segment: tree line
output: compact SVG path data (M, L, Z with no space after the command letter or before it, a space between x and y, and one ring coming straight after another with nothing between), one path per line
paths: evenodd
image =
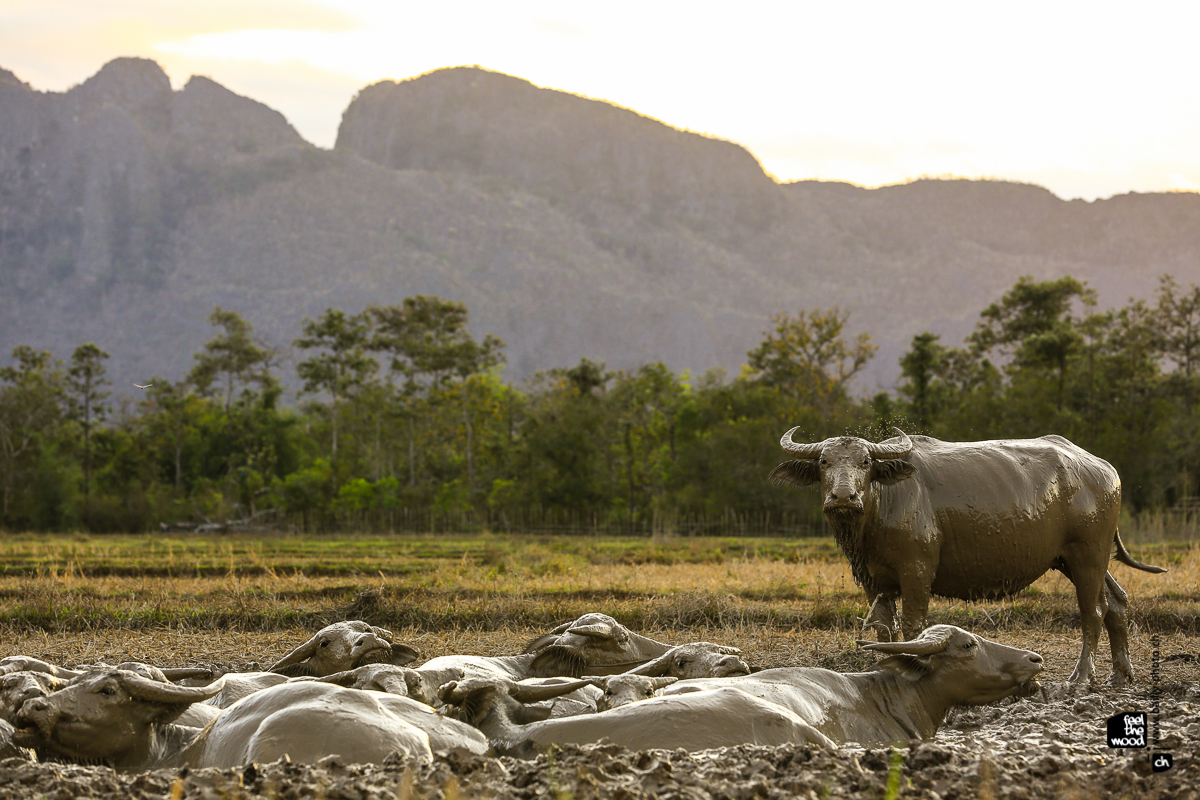
M262 524L313 531L461 528L716 532L820 529L821 512L818 494L770 486L765 475L782 458L778 437L795 425L809 441L847 433L880 439L894 428L950 440L1032 437L1057 432L1113 463L1123 477L1126 506L1133 512L1190 506L1200 487L1200 287L1183 288L1164 275L1152 301L1132 300L1122 308L1098 312L1094 290L1073 277L1040 282L1026 276L981 313L973 334L955 347L926 331L912 338L895 391L855 397L850 382L876 354L869 335L847 336L848 311L836 307L778 314L738 375L675 373L660 363L619 371L589 360L539 372L518 386L501 379L505 343L490 334L479 341L468 332L468 310L460 303L424 295L354 313L329 308L318 320L305 319L295 343L300 404L282 404L281 354L257 340L247 319L218 307L209 318L215 333L176 380L155 375L134 402L115 404L101 346L82 343L64 364L48 352L20 345L0 373L0 527L6 530L144 531L173 526Z

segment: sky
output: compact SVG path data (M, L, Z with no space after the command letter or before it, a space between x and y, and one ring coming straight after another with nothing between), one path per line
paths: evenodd
M743 144L777 180L842 180L873 188L929 176L1002 179L1042 185L1064 199L1093 199L1131 192L1200 190L1200 80L1196 80L1195 31L1200 29L1200 3L1168 2L904 2L867 0L716 3L618 0L595 4L540 0L409 2L403 0L21 0L0 0L0 65L39 91L65 91L120 55L157 60L179 89L196 73L281 111L305 139L331 148L342 113L358 89L381 80L404 80L441 67L476 64L548 87L614 103L674 126Z

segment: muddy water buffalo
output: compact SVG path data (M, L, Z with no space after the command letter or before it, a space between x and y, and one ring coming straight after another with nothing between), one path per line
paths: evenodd
M478 754L486 753L489 745L477 729L437 714L429 707L404 697L344 688L316 681L290 682L263 689L220 712L202 729L174 723L187 707L219 692L222 678L207 687L182 687L155 681L126 670L110 669L84 674L50 695L25 700L15 718L13 743L73 760L103 760L119 772L134 772L182 767L223 769L288 757L298 763L314 763L333 753L352 763L380 763L397 750L408 760L427 763L435 752L462 749Z
M1041 654L1003 645L951 625L935 625L911 641L860 643L864 648L884 655L875 672L841 673L814 667L789 667L769 669L748 675L679 681L660 690L660 696L667 697L721 687L736 688L758 698L789 709L836 743L856 742L865 746L880 746L910 739L932 739L954 705L983 705L1011 696L1026 697L1041 690L1037 677L1045 665Z
M789 709L728 686L666 698L650 698L595 713L552 719L525 705L578 689L586 679L551 686L533 687L521 686L501 676L471 678L442 687L441 697L451 708L447 716L469 723L482 731L498 755L529 759L552 746L595 743L604 739L631 750L682 748L690 752L748 744L771 746L787 744L812 744L833 748L835 743Z
M414 661L420 656L417 650L393 641L391 632L359 620L334 623L322 629L304 644L296 648L271 666L269 671L291 677L304 676L321 677L371 663L391 663L402 666Z
M820 483L825 516L850 564L854 578L872 602L867 624L882 627L881 641L896 638L895 602L902 601L901 631L908 639L924 628L931 595L968 600L1003 598L1028 586L1050 569L1060 570L1075 586L1083 630L1083 647L1071 680L1079 683L1092 679L1101 623L1107 628L1114 662L1109 682L1123 686L1134 678L1128 653L1125 593L1106 570L1114 544L1120 562L1151 573L1166 571L1134 560L1125 549L1116 528L1121 499L1121 482L1113 466L1055 434L1035 439L953 443L901 433L879 444L848 436L801 444L793 440L794 428L781 437L781 446L796 459L779 464L769 476L775 481L800 486Z

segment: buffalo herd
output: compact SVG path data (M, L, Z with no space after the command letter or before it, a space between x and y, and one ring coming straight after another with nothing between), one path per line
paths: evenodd
M451 655L426 660L386 630L358 620L330 624L263 672L236 672L133 662L65 667L18 654L0 660L0 756L102 763L130 773L168 767L231 767L283 758L310 764L335 753L348 762L378 763L389 757L425 763L439 753L456 751L530 758L554 745L608 741L632 749L704 750L739 745L877 746L933 737L953 706L982 704L1037 693L1044 659L1035 652L1003 645L952 625L926 625L931 596L975 600L1009 596L1054 568L1075 586L1084 640L1071 682L1091 682L1101 625L1108 633L1114 665L1108 683L1120 686L1134 681L1127 640L1126 594L1108 570L1110 557L1139 570L1162 572L1130 557L1117 531L1122 485L1113 467L1059 436L957 444L902 433L880 443L847 436L800 444L791 430L781 440L791 459L774 468L771 479L797 486L819 485L825 518L870 604L864 627L878 639L858 645L880 657L871 672L843 673L815 667L750 668L737 649L705 641L670 645L635 633L603 613L593 613L556 627L510 656Z

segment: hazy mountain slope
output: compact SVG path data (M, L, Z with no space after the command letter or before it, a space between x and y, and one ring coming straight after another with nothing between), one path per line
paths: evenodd
M212 332L205 319L215 304L243 312L268 342L285 347L299 334L300 320L334 306L356 312L370 303L394 303L413 293L433 293L468 303L475 331L496 333L508 342L510 377L591 357L622 368L660 359L677 369L722 366L735 372L767 328L770 313L839 305L852 311L851 326L871 332L882 347L863 388L890 387L912 335L928 328L957 344L986 307L1024 273L1048 279L1068 272L1090 281L1109 305L1154 294L1158 274L1171 271L1182 283L1200 281L1200 198L1194 195L1127 195L1093 203L1062 201L1040 187L1001 182L930 180L872 190L836 183L775 184L743 147L677 130L631 111L478 69L453 69L366 87L347 108L335 150L325 152L304 142L279 113L199 77L174 93L157 64L120 58L68 93L40 93L0 71L0 354L24 342L67 356L82 341L94 340L114 354L110 369L119 384L156 373L177 379Z
M738 239L766 228L776 219L781 200L777 185L746 150L735 144L681 131L623 108L535 86L521 79L477 68L450 68L403 82L385 81L366 87L354 98L344 115L334 149L352 152L384 166L497 176L572 207L590 227L605 227L610 214L632 214L657 224L664 219L677 220L701 232Z

